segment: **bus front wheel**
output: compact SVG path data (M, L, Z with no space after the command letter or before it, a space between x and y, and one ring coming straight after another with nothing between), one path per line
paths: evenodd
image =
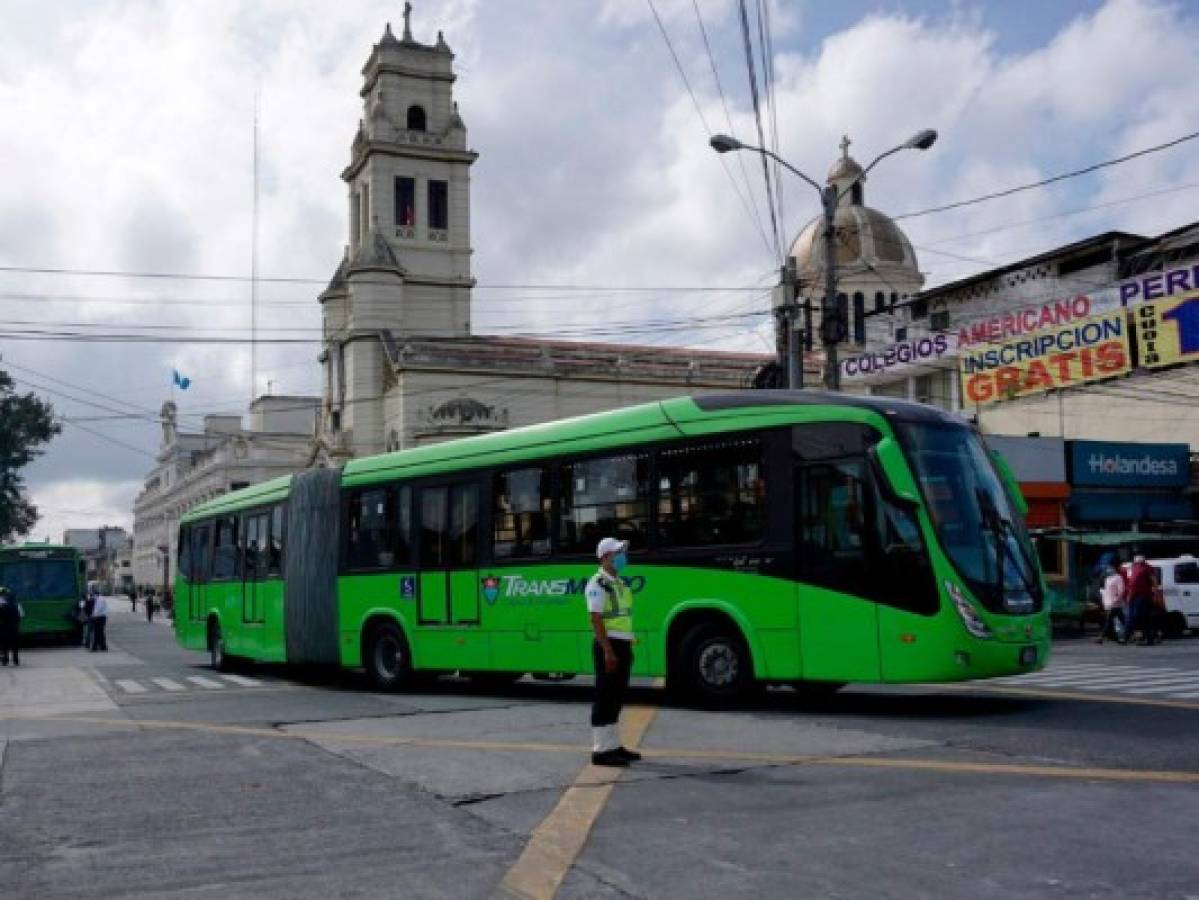
M393 623L385 622L377 625L369 632L364 655L364 667L369 680L378 689L388 691L396 690L406 681L411 671L411 660L407 643L401 629Z
M715 622L705 622L692 627L681 641L670 681L685 697L704 705L719 706L731 704L747 695L754 684L751 658L745 642L733 626Z

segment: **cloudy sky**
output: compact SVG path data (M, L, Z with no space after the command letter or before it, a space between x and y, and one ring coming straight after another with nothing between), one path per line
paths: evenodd
M0 270L0 358L22 386L50 398L69 424L27 477L44 516L35 533L57 536L66 524L130 523L130 505L159 441L155 417L176 367L195 382L179 399L185 426L206 412L244 410L251 393L247 346L185 343L188 334L245 338L249 316L254 96L260 117L261 274L290 280L262 284L261 336L301 341L262 347L258 388L296 394L318 390L315 297L346 243L344 168L360 111L360 68L389 19L399 28L402 3L379 0L51 0L0 0L0 267L233 276L209 281ZM777 262L742 194L766 217L761 172L753 158L718 158L645 0L416 0L413 22L416 39L431 42L440 28L456 54L457 96L478 160L472 174L476 330L547 332L650 319L677 321L679 330L653 333L650 342L766 349L764 326L709 327L722 316L767 309L765 294L743 289L770 284ZM1158 0L965 2L773 0L769 9L778 147L797 167L821 179L847 132L862 163L926 125L942 135L933 150L887 159L866 185L868 204L897 215L1023 183L1162 142L1192 131L1199 118L1199 5ZM945 282L1109 228L1154 234L1198 218L1199 146L1189 145L1012 199L902 221L931 284ZM654 0L709 128L755 136L737 5L729 0ZM814 214L814 191L793 179L784 183L781 229L791 236ZM32 330L94 333L85 341L13 339ZM148 343L98 343L103 331L168 336ZM595 285L586 302L562 303L566 285ZM705 291L618 293L619 287L706 287Z

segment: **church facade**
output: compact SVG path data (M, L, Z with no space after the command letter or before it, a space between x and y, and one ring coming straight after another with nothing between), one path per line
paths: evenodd
M327 288L320 295L324 340L320 361L324 377L321 429L314 461L334 465L344 459L680 395L744 388L768 358L764 355L477 335L471 325L471 167L479 155L469 148L466 126L454 100L453 54L440 32L431 44L414 40L407 9L402 36L396 37L389 25L363 67L363 113L342 178L348 189L349 245Z

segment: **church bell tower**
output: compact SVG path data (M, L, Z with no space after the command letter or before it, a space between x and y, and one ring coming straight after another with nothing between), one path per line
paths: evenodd
M325 339L321 360L325 375L324 443L338 454L357 456L382 450L385 395L394 381L393 345L404 337L467 337L470 333L471 250L470 233L470 168L478 155L468 149L466 128L453 98L453 54L439 31L435 43L423 44L413 38L410 3L405 3L402 37L396 38L389 23L362 70L363 115L352 143L350 164L340 175L348 186L349 232L345 255L327 289L321 295Z

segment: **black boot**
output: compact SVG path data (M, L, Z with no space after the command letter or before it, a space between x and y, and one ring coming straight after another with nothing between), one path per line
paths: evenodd
M605 751L593 752L591 758L592 765L615 767L627 767L629 764L629 759L621 753L619 749Z
M642 760L642 754L636 751L621 746L612 752L619 754L630 762L636 762Z

